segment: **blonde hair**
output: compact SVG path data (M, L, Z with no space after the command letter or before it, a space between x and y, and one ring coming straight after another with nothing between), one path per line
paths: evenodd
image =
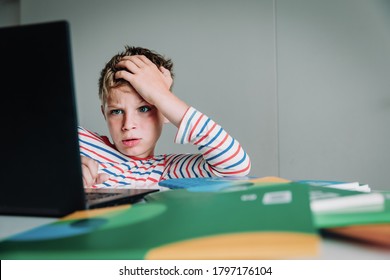
M145 48L125 46L125 50L112 57L110 61L105 65L100 74L99 83L99 98L104 105L111 89L119 86L125 84L129 84L129 82L123 79L115 79L115 73L121 69L116 66L119 61L125 56L140 55L144 55L150 60L158 67L162 66L170 72L173 79L174 75L172 71L173 67L173 64L171 60L155 52Z

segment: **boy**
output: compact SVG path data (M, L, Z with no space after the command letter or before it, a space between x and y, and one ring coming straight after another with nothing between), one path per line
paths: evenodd
M171 72L172 68L172 61L148 49L126 46L125 51L116 55L109 61L101 72L99 83L99 97L101 101L101 110L108 127L113 144L107 137L98 135L80 127L79 131L80 147L84 187L148 187L168 178L226 176L246 176L250 170L250 159L239 143L228 134L217 124L203 114L189 106L170 91L173 80ZM178 128L174 143L185 144L189 143L198 146L199 154L171 154L155 155L154 150L162 131L163 124L170 122Z

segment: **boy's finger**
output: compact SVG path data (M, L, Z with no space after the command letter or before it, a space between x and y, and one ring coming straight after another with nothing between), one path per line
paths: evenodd
M109 175L105 173L99 173L96 179L96 184L100 184L108 180L109 179Z
M84 187L89 187L93 185L93 183L95 180L88 167L89 166L83 165L82 166L83 183Z
M123 70L119 71L118 70L115 74L115 78L118 79L122 79L126 80L130 82L132 78L132 76L133 74L127 71Z
M161 72L164 76L166 76L170 74L170 71L163 67L164 66L159 66L161 67L159 68Z
M132 73L137 73L139 71L140 67L138 66L133 62L129 60L124 60L117 63L116 67L126 69Z
M148 59L145 55L135 55L137 56L132 56L135 57L143 62L144 64L149 65L156 65Z
M130 62L134 63L137 67L141 68L146 65L149 65L151 62L148 58L142 55L135 55L131 56L127 56L123 57L119 63L122 62Z

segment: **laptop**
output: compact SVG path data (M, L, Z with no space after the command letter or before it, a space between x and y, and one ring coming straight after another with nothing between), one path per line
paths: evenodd
M94 190L110 197L87 201L82 181L82 176L77 129L77 118L73 79L70 34L69 24L65 21L0 28L0 59L2 68L0 78L1 105L0 114L2 136L0 142L2 149L0 160L0 214L28 215L54 217L61 217L77 210L108 206L138 201L145 195L159 189L113 189Z

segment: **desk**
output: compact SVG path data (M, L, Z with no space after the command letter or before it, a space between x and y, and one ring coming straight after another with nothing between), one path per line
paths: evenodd
M322 237L320 244L320 254L313 259L328 260L347 260L345 259L354 260L365 259L386 260L390 260L390 249L383 249L378 247L356 242L334 238L326 237ZM6 216L0 215L0 240L10 236L38 226L45 225L57 220L54 218L24 217L16 216Z

